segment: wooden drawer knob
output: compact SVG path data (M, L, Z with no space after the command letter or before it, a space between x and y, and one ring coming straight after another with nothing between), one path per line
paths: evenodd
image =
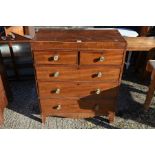
M61 110L61 108L62 108L60 104L58 105L57 105L55 109L57 110Z
M97 95L101 93L101 90L99 89L97 89L96 92Z
M103 62L105 59L105 57L101 56L99 59L100 62Z
M48 61L58 61L59 59L59 55L55 55L53 56L48 58Z
M98 72L97 75L97 77L100 77L98 78L102 77L102 72Z
M59 59L59 55L54 55L53 59L54 61L58 61Z
M55 91L56 94L60 94L60 89L58 87Z
M61 74L59 72L55 72L53 75L55 77L57 77Z

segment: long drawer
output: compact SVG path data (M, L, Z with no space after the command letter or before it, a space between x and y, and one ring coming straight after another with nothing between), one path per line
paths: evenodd
M45 100L40 100L42 112L43 114L48 115L64 116L79 117L87 117L91 116L100 115L107 113L109 112L107 111L111 111L115 110L115 106L114 105L115 103L114 99L107 99L101 100L95 101L97 100L85 100L81 99L77 100L65 99L43 99Z
M120 67L107 66L101 67L103 66L94 67L96 66L89 67L83 66L78 69L74 67L68 67L50 66L36 66L36 72L37 78L38 80L51 81L94 81L98 82L103 81L107 81L114 82L119 80L120 72Z
M39 82L38 85L40 96L40 98L44 98L61 97L85 97L85 99L90 99L90 100L95 98L95 99L108 98L106 97L111 98L116 97L117 93L118 85L118 83L87 83L83 82L77 83L69 82L71 83L63 82Z
M123 52L125 51L121 50L105 50L96 52L90 51L81 51L80 54L80 64L86 64L101 65L110 65L108 64L117 65L121 65L123 62Z
M66 52L68 51L64 52L59 50L59 51L54 50L52 51L37 51L39 52L35 51L34 54L34 58L35 64L68 64L66 65L73 64L77 64L77 52L75 51L70 51Z

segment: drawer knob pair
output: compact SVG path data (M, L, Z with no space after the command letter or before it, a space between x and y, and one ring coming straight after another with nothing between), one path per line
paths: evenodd
M99 59L100 62L103 62L105 59L102 55Z
M58 61L59 59L59 55L55 55L52 57L48 58L49 61Z

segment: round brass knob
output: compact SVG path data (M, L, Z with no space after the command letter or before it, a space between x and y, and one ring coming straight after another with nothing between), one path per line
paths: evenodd
M60 89L58 87L55 91L56 94L60 94Z
M59 59L59 55L54 55L53 59L54 61L58 61Z
M102 77L102 72L98 72L97 77L100 77L98 78Z
M100 62L103 62L105 59L102 55L99 59Z
M56 110L61 110L61 108L62 108L60 104L58 106L57 104Z
M101 93L101 90L99 89L97 89L96 92L97 95Z
M55 77L57 77L61 74L59 72L55 72L53 75Z

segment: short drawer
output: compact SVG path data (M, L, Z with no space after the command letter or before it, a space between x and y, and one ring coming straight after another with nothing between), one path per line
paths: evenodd
M35 64L77 64L77 52L75 51L76 52L72 51L65 52L59 51L35 51L34 54L34 58Z
M84 51L82 52L81 50L80 55L80 64L95 64L99 65L106 64L117 65L121 65L123 62L123 57L124 53L123 55L124 51L122 50L107 50L103 51L95 51L97 52L93 51L95 52L89 51Z
M43 100L40 100L41 106L42 115L43 114L48 115L65 116L65 117L68 116L78 117L74 114L76 114L80 117L87 117L91 116L100 115L107 113L109 112L107 111L115 111L115 101L112 99L107 99L95 101L96 100L85 100L81 99L77 100L65 99L47 99Z
M75 67L64 67L52 66L50 67L40 66L36 68L37 79L40 81L42 80L51 81L95 81L93 82L108 81L113 82L118 81L120 76L120 72L121 68L120 67L108 66L100 66L96 67L94 66L90 67L86 66L81 67L78 69Z
M39 82L38 84L39 90L39 94L40 98L44 98L61 97L70 97L75 98L84 97L87 99L99 99L104 97L105 98L112 98L117 96L118 88L118 83L82 83L77 83L69 82L71 83L65 82Z

